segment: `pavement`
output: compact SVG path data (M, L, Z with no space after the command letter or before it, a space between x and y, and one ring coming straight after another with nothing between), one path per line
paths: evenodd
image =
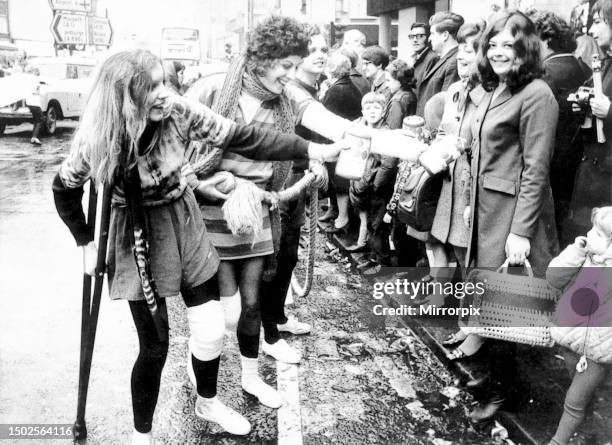
M518 344L515 359L517 366L515 392L518 396L517 406L511 411L500 411L496 419L508 430L510 439L517 443L534 445L547 444L554 433L563 410L564 397L571 380L564 364L563 354L560 347L541 348ZM436 356L446 367L459 377L461 384L484 375L487 367L477 356L472 359L454 361L448 358L449 349L442 344L442 340L459 329L456 323L428 318L405 316L400 318L401 324L411 330ZM592 435L588 445L608 445L612 443L612 372L603 387L598 389L593 405L593 412L583 430ZM351 233L340 236L336 235L328 236L328 240L336 247L340 255L346 257L353 266L363 263L366 253L349 253L346 248L355 243L355 236ZM391 292L383 300L386 307L398 308L404 305L415 305L411 298ZM369 278L370 283L394 281L395 276L382 270L382 274ZM426 268L414 269L407 273L416 281L429 272ZM325 224L321 224L321 229L325 229Z
M260 355L260 373L267 382L278 387L286 403L279 411L266 408L240 389L239 355L234 334L227 335L219 377L218 397L249 418L253 427L248 437L236 438L194 416L195 393L186 376L188 330L184 305L179 298L169 300L170 349L162 377L161 388L153 424L156 444L333 444L490 445L503 443L503 427L495 437L473 429L466 418L475 401L461 386L462 372L446 363L433 342L441 332L408 325L402 317L374 315L373 285L356 271L349 256L330 250L325 236L317 238L315 280L311 293L290 305L289 312L314 325L312 335L283 337L302 352L304 359L299 366L279 366L272 358ZM82 278L81 253L55 211L50 184L59 164L66 155L75 124L61 123L56 136L43 138L41 148L29 145L30 126L12 127L0 141L0 384L0 434L10 424L73 424L76 411ZM132 426L131 399L129 388L131 368L138 351L137 337L126 302L111 302L103 294L86 411L89 444L129 443ZM68 443L72 440L8 440L0 438L0 443ZM502 420L514 443L527 443ZM533 433L519 415L518 425ZM550 434L549 421L541 434Z

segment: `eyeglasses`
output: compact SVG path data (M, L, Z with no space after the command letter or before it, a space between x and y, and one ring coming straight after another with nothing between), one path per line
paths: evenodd
M409 34L408 37L411 40L416 40L421 39L426 37L426 34Z

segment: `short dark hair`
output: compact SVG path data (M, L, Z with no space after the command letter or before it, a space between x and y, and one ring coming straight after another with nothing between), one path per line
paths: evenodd
M573 53L577 46L573 31L565 20L552 12L548 11L540 11L533 9L526 13L534 23L537 33L542 41L546 41L550 49L558 53Z
M416 81L414 77L414 69L410 67L404 60L400 59L395 59L387 65L386 71L390 74L392 78L400 82L401 88L402 90L409 91L416 86Z
M431 17L429 23L431 27L436 27L437 32L443 32L447 31L455 40L459 29L464 23L463 17L455 13L449 12L438 12Z
M519 11L507 11L498 16L494 22L489 25L482 38L478 56L478 69L483 87L487 91L493 91L499 84L499 79L493 70L487 56L491 38L507 28L515 39L513 47L517 57L521 62L520 66L512 68L506 81L507 85L513 93L528 84L533 80L540 77L542 73L540 53L540 44L534 24L526 15Z
M472 39L471 43L474 50L478 51L480 45L480 41L482 34L486 27L486 21L479 21L481 22L466 23L462 25L457 34L457 42L461 44L467 43L468 39Z
M381 47L377 45L366 47L362 55L362 59L369 61L379 66L383 69L385 69L389 62L389 56L388 52Z
M411 25L410 30L412 30L415 28L424 28L427 35L429 35L430 31L430 29L429 25L421 22L416 22Z
M274 15L259 23L249 36L246 51L247 66L259 75L263 74L266 68L270 66L274 60L282 59L292 56L304 57L308 55L308 46L310 39L309 33L305 26L294 19L289 17Z

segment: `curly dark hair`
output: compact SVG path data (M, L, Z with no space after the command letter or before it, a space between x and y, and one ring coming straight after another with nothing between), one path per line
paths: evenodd
M540 39L547 42L549 48L556 53L573 53L577 47L573 31L565 20L552 12L548 11L540 11L535 8L527 12L528 17L533 21Z
M540 52L540 42L534 24L526 15L519 11L508 11L503 13L488 27L483 36L478 54L478 70L482 85L485 90L491 92L499 85L499 78L491 66L487 54L490 47L490 40L495 36L507 28L515 39L513 46L517 59L520 60L520 65L511 69L506 80L507 85L512 93L519 90L536 78L542 77L542 70Z
M414 69L408 66L408 64L404 60L396 59L391 61L385 70L390 74L392 78L400 82L401 88L402 90L409 91L416 87L416 80L414 76Z
M246 57L247 67L258 75L263 75L267 69L277 60L286 58L290 56L295 56L304 57L308 55L308 46L310 38L310 30L304 25L292 18L283 16L271 16L263 21L250 33L246 50Z

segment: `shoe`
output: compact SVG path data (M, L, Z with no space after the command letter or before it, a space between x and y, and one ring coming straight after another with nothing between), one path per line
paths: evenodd
M279 408L282 404L282 399L280 395L277 391L262 380L258 373L258 359L241 356L242 373L241 382L243 390L257 398L260 403L271 408Z
M195 413L197 417L207 421L216 423L227 432L234 435L246 435L251 431L251 425L247 419L237 412L224 404L216 397L208 399L198 396L195 405Z
M333 226L324 228L325 233L335 234L346 233L348 229L349 224L348 220L343 226L337 228L334 224Z
M311 332L311 326L307 323L301 322L294 317L289 316L286 323L277 325L278 332L288 332L295 335L300 335L307 334Z
M338 217L338 213L337 209L333 209L334 208L328 208L326 212L318 218L319 223L320 222L324 222L331 221L337 218Z
M31 143L31 144L40 146L41 145L42 145L41 141L36 137L32 137L30 141Z
M270 344L265 341L262 344L262 349L264 353L271 356L275 359L280 362L291 364L295 364L299 363L301 359L301 355L299 351L292 347L284 340L280 338L277 342Z
M481 403L469 413L469 418L471 422L475 425L482 425L491 421L502 407L505 402L505 398L499 395L495 395L490 398L486 403Z
M363 270L363 275L367 277L375 277L383 274L383 268L384 267L379 264L375 263L372 267Z
M460 330L456 332L448 335L444 340L442 340L441 344L447 346L451 346L459 343L463 341L467 337L466 333Z
M355 244L353 245L346 248L346 249L348 252L355 253L365 252L367 249L367 244Z

